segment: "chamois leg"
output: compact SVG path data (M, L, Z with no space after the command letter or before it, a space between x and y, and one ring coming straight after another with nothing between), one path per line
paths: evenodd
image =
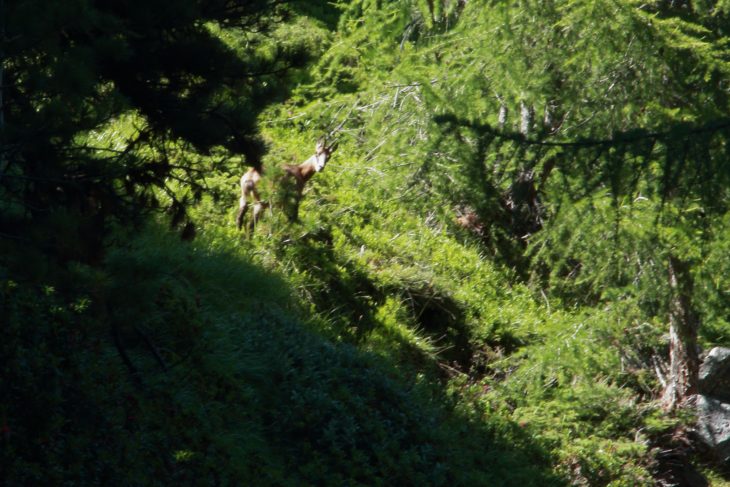
M249 228L252 233L255 227L261 217L266 204L260 201L256 201L253 206L253 212L251 221L249 223Z
M292 198L285 202L285 206L283 207L284 213L286 216L287 220L291 223L297 222L298 220L299 201Z
M253 210L252 219L250 223L250 228L252 232L257 223L264 208L265 204L261 199L260 195L254 186L251 190L251 194L254 200L254 205Z
M239 230L241 229L243 224L243 220L248 208L248 203L245 196L242 196L239 201L239 210L236 218L237 228Z
M292 212L290 216L290 220L291 222L295 222L299 221L298 215L300 202L300 198L296 198L293 205L292 210Z
M290 204L287 215L289 222L293 223L299 221L299 216L298 218L300 203L301 203L302 195L301 191L298 187L296 193L291 195Z

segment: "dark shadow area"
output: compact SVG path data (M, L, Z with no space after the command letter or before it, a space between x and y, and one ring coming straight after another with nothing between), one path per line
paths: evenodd
M418 328L433 340L437 348L444 348L438 355L443 360L463 371L469 371L474 351L470 342L470 334L465 322L464 312L456 301L450 296L426 283L418 283L418 285L406 288L404 298L417 322ZM402 288L389 290L393 292L404 293Z
M710 484L698 467L697 460L701 461L707 466L711 466L714 472L723 474L721 466L712 462L707 451L703 451L701 440L694 434L683 427L671 429L651 438L651 446L656 452L654 465L651 470L654 481L664 485L676 485L690 487L706 487ZM727 472L724 472L725 478L727 478Z
M301 316L292 293L283 279L232 254L199 250L155 229L123 246L110 249L103 266L67 265L50 274L27 276L8 253L0 261L0 308L6 333L0 349L4 372L0 409L3 432L0 466L9 485L32 485L42 480L54 484L153 485L161 479L180 485L228 485L255 482L259 485L566 485L551 472L552 462L546 451L519 426L495 417L457 413L439 381L405 377L388 360L324 338ZM323 290L343 300L338 320L353 320L354 329L368 325L377 295L357 274L355 280L341 282L331 266L336 262L327 235L309 235L301 249ZM421 312L424 325L437 327L452 310L446 300Z
M298 0L292 3L294 10L301 14L318 20L324 23L327 28L334 31L338 24L341 13L341 9L335 6L334 2L313 2L305 0Z
M298 237L286 235L281 238L283 243L278 250L280 260L292 259L302 269L306 269L309 279L313 284L314 291L311 295L312 303L319 312L325 314L334 322L338 332L349 336L353 342L357 342L367 335L377 325L373 314L378 305L384 301L385 296L372 281L367 274L348 261L337 257L333 247L333 238L329 228L321 227L317 230L308 232Z

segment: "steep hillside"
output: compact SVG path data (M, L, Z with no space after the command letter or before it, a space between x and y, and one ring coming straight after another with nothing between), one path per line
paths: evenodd
M701 447L690 431L695 416L673 371L676 365L669 327L684 326L687 349L730 344L728 209L730 127L726 89L728 9L724 2L528 1L514 5L483 1L351 1L282 5L236 2L221 10L190 0L173 23L161 2L146 18L89 5L79 18L58 14L46 23L26 22L49 41L38 51L52 61L46 71L36 68L33 47L12 44L7 71L24 89L10 90L0 163L0 311L6 334L1 343L0 470L7 485L611 485L725 485L729 469ZM325 135L339 144L326 166L304 186L298 221L288 220L285 164L300 164L314 154L317 139ZM262 217L252 229L250 209L240 231L235 227L240 176L251 166L261 172ZM77 91L52 84L64 79L63 59L76 70ZM55 91L67 93L65 116L47 100ZM145 63L148 47L174 54ZM162 23L164 36L150 28L149 18Z
M238 252L203 239L192 247L150 228L128 245L110 254L103 271L77 266L55 288L5 280L2 303L6 324L3 422L5 430L4 475L11 485L84 483L166 485L172 482L193 485L244 483L255 481L257 485L366 485L416 482L420 485L475 484L535 485L555 482L546 452L520 429L498 418L485 422L453 406L449 391L431 381L427 364L434 353L415 327L408 328L399 301L388 301L370 308L373 315L364 351L333 337L337 322L323 311L312 313L290 287L297 281L315 287L316 279L293 279L264 269L256 261L254 246ZM424 373L414 374L416 364L423 364ZM340 304L342 315L354 309ZM322 258L318 264L337 265Z

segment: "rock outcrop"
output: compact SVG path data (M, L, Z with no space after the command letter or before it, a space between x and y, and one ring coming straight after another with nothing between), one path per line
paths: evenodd
M696 407L698 416L697 421L697 432L702 441L708 446L721 461L730 462L730 348L723 348L717 347L710 351L700 367L699 386L700 393L697 397Z

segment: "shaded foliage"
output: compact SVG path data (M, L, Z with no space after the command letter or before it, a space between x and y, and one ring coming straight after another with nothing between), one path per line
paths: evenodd
M195 158L180 158L179 145L185 143L189 151L209 154L214 147L223 148L223 157L240 156L251 165L259 165L265 148L256 128L256 115L286 90L291 68L303 65L312 53L305 37L299 42L270 42L272 38L283 34L281 24L288 11L281 2L187 2L171 5L166 2L138 2L122 6L113 3L84 1L64 5L41 1L3 3L4 24L2 161L0 184L3 198L2 233L51 248L63 245L47 228L59 225L67 226L66 241L73 239L95 249L58 255L62 259L99 259L101 243L109 219L134 223L136 215L159 204L169 209L175 225L182 220L189 200L169 191L169 178L178 178L198 189L190 195L194 197L203 188ZM91 130L103 130L108 123L133 112L129 130L118 133L110 145L87 136ZM167 196L160 198L154 188L164 188Z
M398 481L432 485L456 484L561 485L547 469L549 459L540 447L507 423L481 424L445 406L449 402L423 380L403 378L387 361L320 337L293 316L293 302L282 279L219 249L200 253L171 237L149 229L128 248L110 252L106 272L77 265L72 286L62 281L63 294L48 285L44 289L4 278L0 306L7 325L1 353L5 357L0 411L4 434L0 462L5 480L14 485L41 482L165 485L172 479L183 484L210 485L255 481L262 486L307 483L370 485ZM116 323L130 370L107 334L110 323Z

